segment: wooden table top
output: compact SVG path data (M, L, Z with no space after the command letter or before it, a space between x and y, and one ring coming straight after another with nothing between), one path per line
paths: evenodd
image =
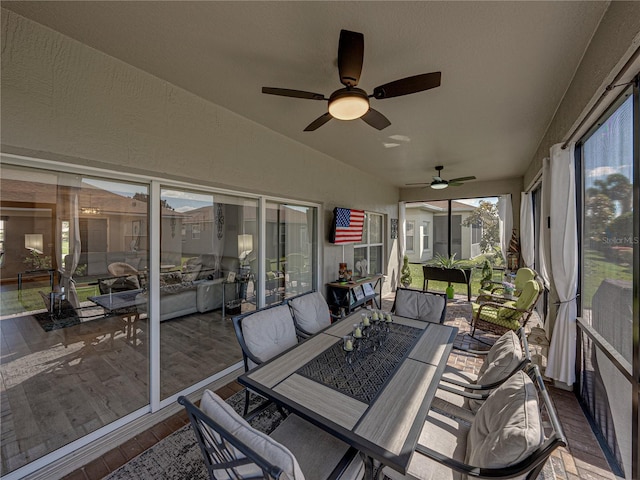
M376 459L404 474L416 445L422 428L457 333L458 328L394 316L394 324L419 329L405 354L369 403L300 373L305 365L342 342L342 337L351 333L353 324L360 321L360 312L356 312L237 379L240 383L283 405L290 410L353 446L369 457ZM376 356L379 351L368 353L369 367L377 365Z

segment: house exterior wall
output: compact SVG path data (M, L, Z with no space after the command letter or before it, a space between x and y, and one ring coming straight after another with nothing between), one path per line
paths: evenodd
M413 208L406 208L406 222L412 221L415 225L414 234L414 251L405 251L410 263L422 263L430 260L433 256L433 213L424 210ZM426 246L423 238L423 224L424 221L429 222L429 240Z
M397 240L390 240L390 218L398 218L398 189L371 175L298 143L188 92L7 10L2 9L3 48L2 53L2 152L32 157L190 182L199 184L320 203L324 206L320 213L321 274L324 281L335 278L339 262L345 260L353 266L353 246L334 246L327 241L334 206L365 209L385 215L386 271L389 280L397 279L399 270ZM391 281L386 281L383 290L389 292Z

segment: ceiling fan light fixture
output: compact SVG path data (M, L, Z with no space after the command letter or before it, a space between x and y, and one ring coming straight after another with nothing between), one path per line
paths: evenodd
M443 189L447 188L448 184L448 183L444 181L437 182L433 181L430 185L432 189Z
M362 117L369 109L369 100L367 94L362 90L355 87L350 89L341 89L333 93L329 99L328 110L332 117L341 120L352 120Z

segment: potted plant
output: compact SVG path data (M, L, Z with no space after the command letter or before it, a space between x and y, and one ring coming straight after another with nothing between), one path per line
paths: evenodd
M411 285L412 281L411 273L408 261L408 257L406 254L403 258L403 265L401 269L401 276L400 281L403 286L407 288Z
M488 259L485 259L483 265L482 270L481 285L481 289L487 289L491 285L493 276L493 270L491 264Z
M456 259L456 253L446 258L444 255L436 254L432 263L428 265L424 265L422 268L425 280L425 289L427 288L429 280L438 280L447 282L447 298L452 299L455 292L452 283L465 283L467 286L467 295L470 302L471 300L471 269L464 269L460 268L461 261Z

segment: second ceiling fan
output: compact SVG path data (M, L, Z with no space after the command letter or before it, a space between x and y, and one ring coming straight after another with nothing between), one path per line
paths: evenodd
M444 167L442 166L436 166L437 175L433 177L432 182L428 183L423 182L421 183L410 183L404 185L411 186L425 186L429 185L434 189L443 189L449 186L461 186L466 181L474 180L477 178L474 176L460 177L449 180L444 180L441 176L441 172Z
M363 63L364 45L364 35L360 33L341 29L338 52L338 65L340 81L345 87L334 91L328 99L322 94L297 90L269 87L262 87L262 93L296 98L328 101L328 111L309 124L303 131L313 131L326 123L333 118L344 120L351 120L360 118L375 129L382 130L392 123L381 113L370 107L369 98L384 99L406 95L434 88L440 86L441 78L441 72L426 73L397 80L374 88L372 95L368 95L364 90L356 87L359 82Z

